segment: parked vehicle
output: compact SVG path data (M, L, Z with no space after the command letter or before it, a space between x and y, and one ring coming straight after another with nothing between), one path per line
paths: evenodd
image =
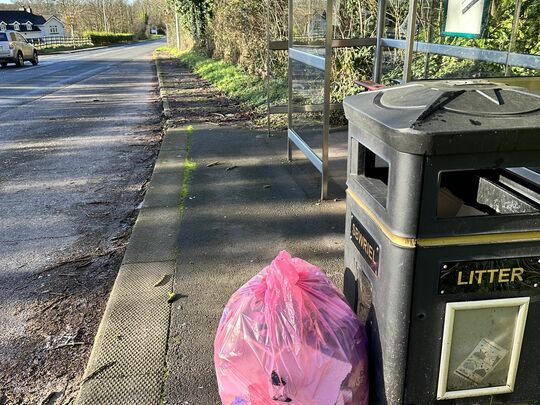
M37 65L39 61L38 58L38 53L34 46L27 41L20 33L13 31L6 31L4 32L0 32L0 67L6 67L8 63L15 63L18 67L22 67L25 61L30 61L33 65Z

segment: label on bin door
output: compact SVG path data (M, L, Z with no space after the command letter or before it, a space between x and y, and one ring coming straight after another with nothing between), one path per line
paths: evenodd
M476 346L470 354L459 366L454 372L457 375L476 384L480 384L497 366L505 357L508 353L508 350L507 350L496 343L485 338L483 338Z
M485 293L499 291L519 291L529 289L540 289L540 257L532 257L510 258L477 261L445 262L441 264L439 282L439 294L470 293Z
M357 219L352 214L351 227L351 233L350 237L354 244L375 274L378 274L379 258L379 254L380 248L373 238Z

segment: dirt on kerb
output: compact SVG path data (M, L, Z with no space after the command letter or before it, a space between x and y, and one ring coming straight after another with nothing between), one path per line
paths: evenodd
M10 295L22 303L16 308L17 315L24 315L26 320L24 336L13 342L7 359L3 359L0 368L0 405L25 404L57 405L73 403L79 388L79 384L91 351L94 337L119 268L137 213L137 209L143 198L146 185L151 175L161 139L161 107L156 95L154 105L155 117L136 129L133 143L127 159L115 163L114 169L119 176L113 176L100 187L98 198L83 207L87 220L80 225L81 233L77 243L70 250L71 257L59 263L53 263L20 281L20 286Z

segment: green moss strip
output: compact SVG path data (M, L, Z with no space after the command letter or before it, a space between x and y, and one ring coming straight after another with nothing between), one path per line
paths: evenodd
M187 129L187 138L185 148L185 154L183 171L182 176L182 182L180 204L179 208L180 212L180 216L183 217L185 210L185 203L188 196L189 190L189 186L191 179L193 173L197 166L195 162L191 160L190 155L191 145L193 132L193 128L190 124Z

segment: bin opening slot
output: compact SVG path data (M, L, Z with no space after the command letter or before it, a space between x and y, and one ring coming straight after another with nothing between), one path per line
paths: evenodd
M358 170L356 175L352 174L353 179L359 183L369 194L373 196L378 203L385 207L387 199L389 178L389 163L383 158L361 144L358 144L358 149L357 166Z
M449 218L456 217L506 215L536 213L540 212L540 185L520 177L505 169L486 169L480 170L446 171L440 173L437 212L438 218Z
M377 155L372 151L366 148L365 149L364 174L366 177L379 180L387 186L388 185L389 167L388 162L381 157Z

